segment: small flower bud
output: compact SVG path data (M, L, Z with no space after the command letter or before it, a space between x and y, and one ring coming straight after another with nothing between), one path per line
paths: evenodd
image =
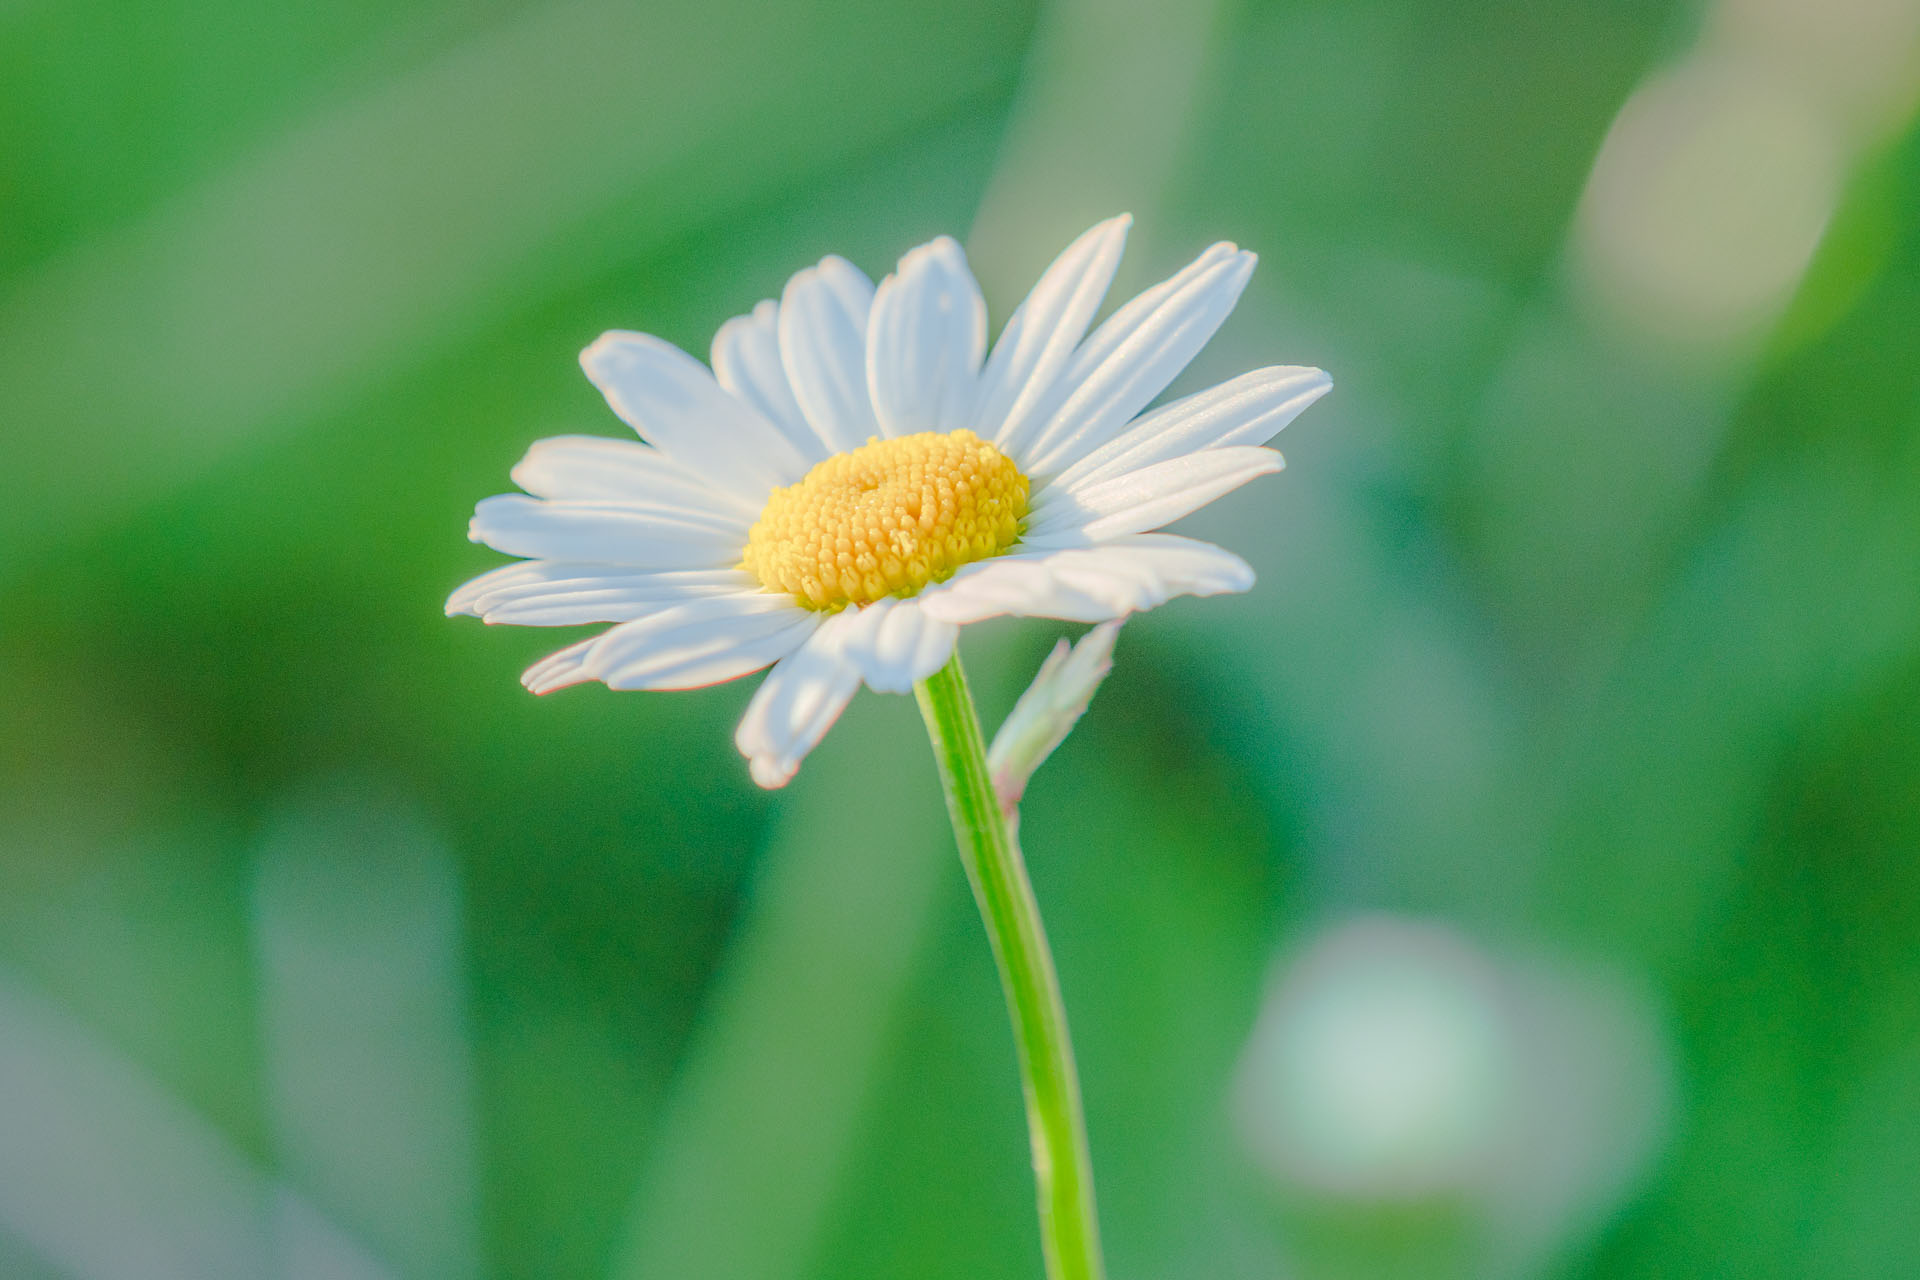
M995 736L988 754L989 771L1001 806L1010 813L1016 808L1033 773L1070 733L1111 668L1111 657L1121 621L1111 621L1095 626L1070 647L1063 638L1056 645Z

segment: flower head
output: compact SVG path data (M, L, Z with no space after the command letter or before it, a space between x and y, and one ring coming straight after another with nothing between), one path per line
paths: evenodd
M735 734L761 786L783 786L861 685L903 693L948 661L960 626L1004 613L1098 623L1159 605L1171 597L1247 590L1254 578L1246 563L1220 547L1154 531L1282 463L1264 443L1331 386L1319 369L1271 366L1141 415L1232 311L1255 257L1222 243L1086 332L1116 269L1130 220L1122 215L1088 230L1053 262L987 354L985 306L959 245L945 236L909 252L877 288L849 262L832 256L792 277L782 296L722 325L713 342L712 369L651 335L610 331L581 354L586 373L644 442L569 435L536 442L511 476L524 491L480 502L469 536L522 560L471 580L452 595L446 610L519 625L617 624L537 662L522 679L537 694L596 679L615 689L687 689L772 667Z

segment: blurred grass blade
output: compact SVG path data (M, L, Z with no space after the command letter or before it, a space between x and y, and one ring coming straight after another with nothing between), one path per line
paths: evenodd
M516 284L560 289L647 245L659 245L845 157L941 118L1000 79L1004 47L1016 34L990 10L906 13L879 2L835 8L725 0L696 9L573 0L534 7L434 61L315 116L123 232L79 246L12 287L0 306L0 419L31 426L41 445L14 455L14 498L0 512L0 527L18 563L25 549L107 518L192 476L231 451L338 409L377 380L413 366L487 323ZM886 49L831 94L810 93L818 66L796 48ZM590 232L582 226L634 195L645 195L647 217Z
M1187 148L1188 134L1208 86L1222 4L1215 0L1056 0L1045 7L1007 141L967 243L987 294L1001 319L1061 246L1100 219L1125 211L1136 214L1135 244L1161 230L1149 224ZM1140 272L1142 255L1136 250L1131 273Z
M256 1168L226 1138L133 1063L5 972L0 970L0 1173L0 1226L77 1280L251 1280L287 1274L342 1280L379 1280L392 1274L306 1200ZM288 1272L283 1264L290 1253L327 1260L328 1271ZM281 1234L288 1224L298 1229L297 1238Z
M479 1273L477 1178L469 1045L465 1025L457 875L442 843L413 809L354 779L315 785L283 809L261 849L252 894L270 1122L280 1160L289 1174L376 1242L411 1275L459 1280ZM324 1264L290 1272L304 1280L325 1280Z
M788 1280L805 1274L873 1081L884 1063L894 1010L907 986L929 912L941 887L957 884L933 773L904 699L858 699L842 724L810 757L759 868L723 968L714 980L676 1091L667 1105L612 1276L619 1280Z

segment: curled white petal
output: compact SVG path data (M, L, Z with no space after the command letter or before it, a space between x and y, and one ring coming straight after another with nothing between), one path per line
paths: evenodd
M1232 311L1254 268L1256 256L1225 243L1214 245L1180 273L1133 299L1105 322L1075 354L1055 390L1059 404L1018 459L1030 477L1054 476L1112 438L1186 367Z
M1315 367L1279 366L1253 371L1212 388L1190 395L1145 415L1111 441L1082 458L1047 486L1036 501L1034 515L1051 498L1113 477L1180 456L1214 448L1264 445L1306 408L1331 389L1331 377Z
M860 671L843 655L842 642L846 631L858 621L849 610L826 620L801 647L780 661L768 675L749 704L735 733L736 746L749 761L751 776L761 787L778 788L792 779L800 763L834 723L861 684Z
M904 693L945 664L952 652L958 631L949 623L929 617L915 601L886 598L861 608L844 612L858 615L848 620L839 634L843 653L859 670L868 685L880 692Z
M867 379L881 436L895 437L926 431L948 432L967 426L975 397L977 377L985 347L986 307L959 244L944 236L904 254L896 271L883 281L874 296L868 332Z
M1005 557L972 565L921 598L920 605L929 616L963 625L1002 615L1054 617L1069 621L1102 622L1155 607L1178 595L1204 596L1249 590L1255 576L1242 559L1214 545L1174 535L1146 534L1118 538L1098 546Z
M1097 623L1119 616L1127 611L1060 580L1048 562L1061 552L1053 551L1010 556L966 567L947 583L923 594L921 604L930 616L961 626L1000 615L1049 617L1067 621Z
M693 599L617 626L594 640L579 663L585 674L615 689L687 689L727 681L764 667L796 649L820 623L819 615L797 607L790 597L754 592Z
M456 590L446 604L447 614L472 614L491 624L556 626L628 621L681 601L707 595L732 594L758 589L757 580L737 569L635 573L610 565L542 560L522 561L481 575Z
M468 537L510 555L626 566L639 569L721 568L738 562L742 542L737 517L725 509L707 512L629 504L551 501L511 494L486 498L476 505Z
M582 435L566 435L537 440L510 472L514 483L536 497L569 501L629 503L729 518L744 531L752 514L724 491L717 490L658 450L638 441Z
M763 299L749 315L735 317L723 323L712 342L711 359L716 380L726 390L762 415L789 439L810 465L822 460L833 452L809 424L794 394L782 360L778 332L778 303Z
M798 479L811 465L785 434L755 410L723 389L704 365L671 344L647 334L611 330L581 352L581 366L619 416L668 457L757 511L772 487Z
M577 642L543 658L527 669L521 677L522 684L533 693L544 695L572 685L589 681L594 678L583 670L584 656L598 637Z
M1082 487L1053 501L1043 515L1030 524L1022 545L1037 548L1081 546L1156 529L1196 510L1254 478L1281 470L1284 464L1279 453L1260 447L1234 446L1176 457Z
M1123 253L1131 216L1123 214L1096 225L1073 242L1051 264L1005 326L980 377L978 403L973 415L976 430L1011 456L1019 454L1054 402L1050 394L1106 294Z
M867 384L867 334L875 287L865 275L843 258L830 256L791 277L779 305L777 323L781 357L793 394L811 427L832 453L855 449L880 431Z

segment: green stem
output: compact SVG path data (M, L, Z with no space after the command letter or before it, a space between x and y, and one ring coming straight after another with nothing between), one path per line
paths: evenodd
M930 733L961 855L996 957L1014 1031L1027 1110L1039 1206L1040 1231L1050 1280L1101 1280L1103 1275L1090 1164L1077 1074L1056 973L1022 855L991 782L976 712L957 651L945 667L916 685L916 695Z

